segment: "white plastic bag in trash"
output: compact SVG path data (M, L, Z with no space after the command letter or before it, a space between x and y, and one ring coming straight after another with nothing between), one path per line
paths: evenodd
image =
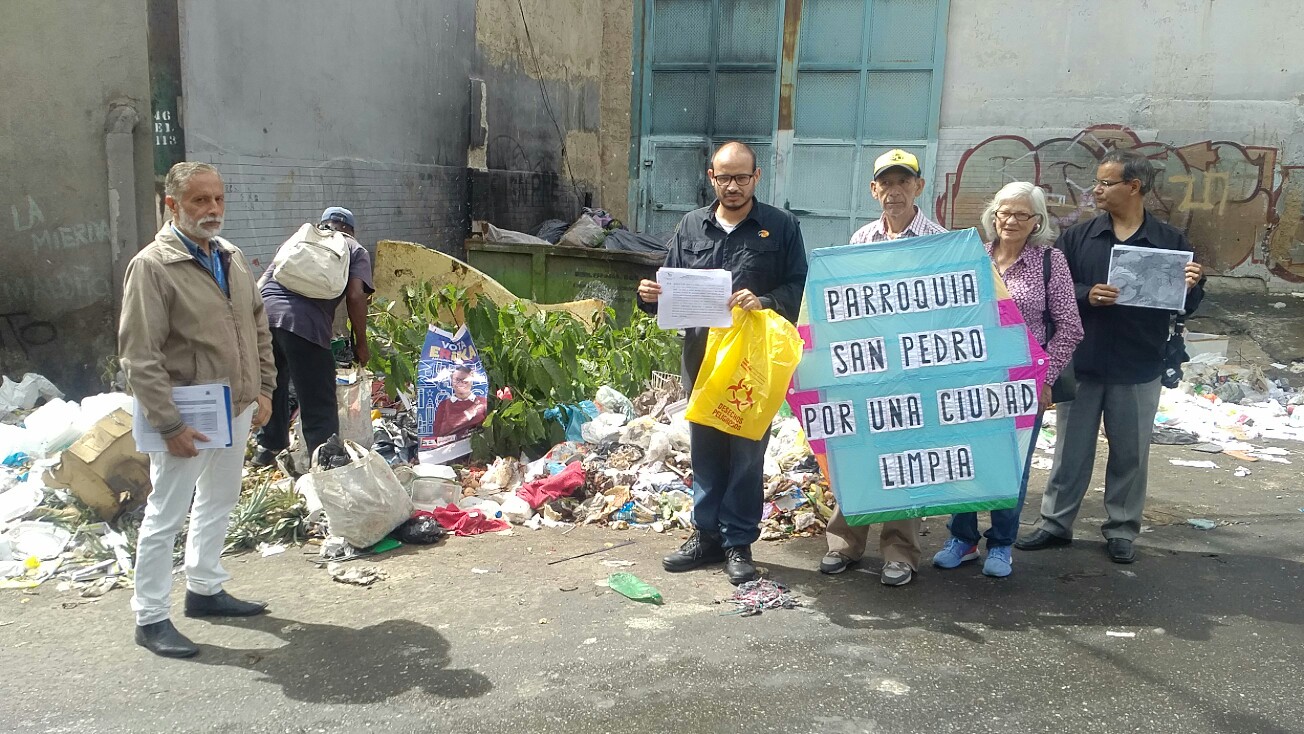
M564 246L595 248L601 246L605 238L606 233L593 217L587 214L581 214L562 236L557 244Z
M597 418L584 424L581 428L581 433L585 442L591 444L599 444L616 440L619 436L626 419L624 413L601 413Z
M372 446L374 435L371 417L371 388L369 376L365 369L354 368L337 371L336 390L339 419L339 435L341 439L352 441L367 449Z
M342 537L355 547L364 548L375 544L396 527L411 517L414 509L411 500L387 462L377 453L350 441L344 441L345 447L351 460L350 464L334 469L323 470L314 466L310 473L310 484L327 516L331 535Z
M52 383L47 378L35 373L26 373L20 382L16 383L12 381L7 377L0 377L0 417L19 409L31 409L39 398L51 399L64 398L63 393Z
M30 453L37 458L47 458L71 446L81 435L78 425L81 411L77 402L65 402L57 398L51 400L26 417L24 421Z
M552 245L546 240L526 233L510 230L501 229L488 223L485 238L488 243L521 244Z

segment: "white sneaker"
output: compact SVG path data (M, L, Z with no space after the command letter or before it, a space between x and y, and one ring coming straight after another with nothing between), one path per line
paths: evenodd
M902 562L894 561L884 564L882 569L880 580L883 585L894 586L900 586L909 583L913 577L913 571L909 565Z

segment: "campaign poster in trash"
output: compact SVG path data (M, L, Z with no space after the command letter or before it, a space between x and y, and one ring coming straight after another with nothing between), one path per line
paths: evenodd
M470 335L464 324L454 334L430 325L417 367L417 413L420 456L422 463L439 463L457 458L471 452L470 439L483 423L487 414L488 379Z
M806 291L809 323L798 326L806 346L788 399L833 489L849 525L860 525L915 517L1008 508L1016 504L1046 371L1046 354L1030 335L975 230L970 230L878 243L823 248L811 251Z

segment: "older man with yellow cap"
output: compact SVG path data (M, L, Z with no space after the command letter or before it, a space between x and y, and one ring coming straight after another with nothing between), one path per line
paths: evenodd
M894 149L878 157L875 162L873 179L870 184L871 194L881 204L882 216L859 229L851 238L851 244L883 242L902 238L942 233L948 231L924 215L915 202L922 193L925 185L916 156L904 150ZM885 585L898 586L909 583L920 564L921 552L919 541L920 520L916 518L883 523L880 527L880 548L884 563L879 580ZM828 523L826 535L829 550L821 561L819 570L827 575L840 573L861 560L868 538L869 526L849 526L839 508Z

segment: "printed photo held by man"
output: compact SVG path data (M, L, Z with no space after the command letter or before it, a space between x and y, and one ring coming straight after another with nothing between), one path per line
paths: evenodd
M771 309L793 322L798 318L807 272L806 254L798 221L791 213L756 200L755 192L762 173L753 150L742 142L727 142L714 153L706 173L717 198L709 205L690 212L682 219L670 243L666 268L725 269L733 276L729 306L750 310ZM764 498L764 457L770 434L754 441L690 422L690 448L693 468L694 532L678 551L663 559L664 570L672 572L688 571L709 564L724 562L726 575L734 585L757 579L751 546L759 538ZM686 389L691 389L701 367L708 334L707 328L692 328L684 333L683 367ZM640 308L655 314L662 287L654 280L642 280L638 287Z
M132 605L136 618L135 641L160 656L189 657L199 649L171 623L169 598L172 584L174 541L189 518L185 557L186 594L184 610L187 617L240 617L263 613L266 604L238 600L223 589L230 576L220 563L230 517L240 495L244 455L251 428L268 423L277 379L271 337L262 300L241 250L219 236L225 215L224 183L217 169L205 163L185 162L174 165L165 178L165 205L172 218L127 266L118 337L120 361L140 416L166 440L166 450L149 454L152 487L139 533ZM226 448L196 448L210 438L186 422L173 399L173 387L206 384L229 385L232 408L231 445Z
M925 186L917 157L907 151L893 149L876 158L870 189L875 200L879 202L883 212L879 219L869 223L853 234L851 244L875 243L947 232L945 228L925 216L916 203ZM901 586L911 581L920 564L922 552L919 537L921 521L917 518L881 523L879 532L880 550L884 563L880 577L881 584L891 586ZM838 507L827 526L826 535L828 550L818 568L824 574L838 574L858 563L864 554L871 526L850 526Z
M1099 431L1103 421L1108 449L1105 477L1104 506L1108 518L1101 527L1110 559L1120 564L1135 561L1134 542L1140 531L1147 487L1148 462L1153 424L1160 399L1165 347L1174 313L1170 311L1115 304L1120 289L1107 283L1111 250L1116 245L1193 251L1185 235L1146 210L1143 202L1157 175L1151 160L1132 150L1111 150L1101 159L1092 188L1095 204L1103 213L1064 231L1057 244L1067 258L1085 334L1072 359L1079 386L1074 401L1057 406L1057 442L1054 462L1035 530L1015 543L1017 549L1031 551L1067 545L1073 540L1073 525L1092 477ZM1187 292L1183 313L1190 315L1203 299L1205 279L1200 264L1191 261L1183 272Z

